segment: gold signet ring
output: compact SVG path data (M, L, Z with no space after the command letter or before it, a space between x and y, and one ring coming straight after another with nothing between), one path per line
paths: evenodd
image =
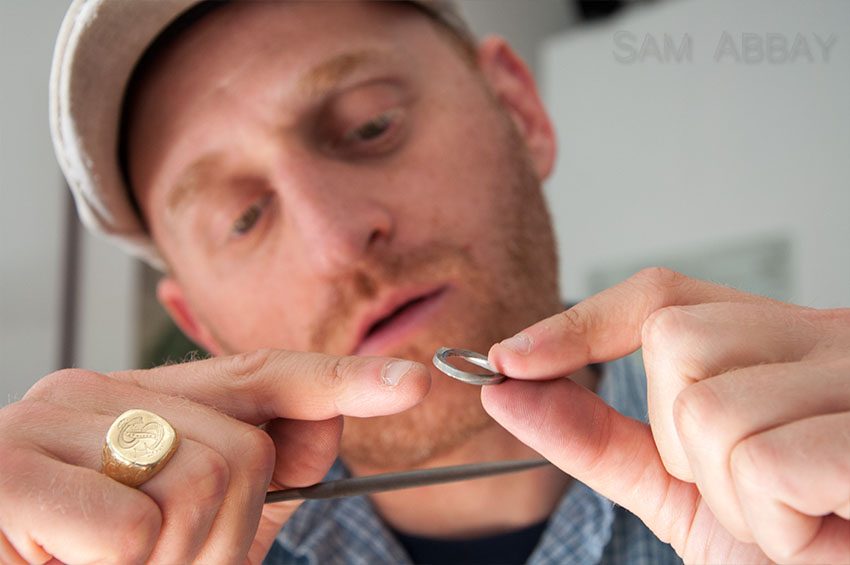
M153 413L138 409L131 409L119 416L109 428L102 450L102 472L117 481L132 487L139 486L151 478L163 468L178 447L179 439L173 427L163 418Z

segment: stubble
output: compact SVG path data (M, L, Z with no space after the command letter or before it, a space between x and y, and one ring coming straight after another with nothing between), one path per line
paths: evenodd
M488 247L480 256L494 258L484 264L466 250L442 241L436 241L403 256L383 257L375 271L357 273L345 281L340 281L333 307L321 319L313 333L312 346L321 352L334 334L334 321L346 316L360 300L367 299L382 285L451 278L463 282L457 293L461 298L456 308L423 338L389 354L423 363L432 368L432 389L424 401L408 411L395 415L368 419L346 418L340 453L347 462L372 469L391 470L419 467L461 448L495 423L480 405L480 389L448 378L432 367L431 358L436 349L443 346L460 347L486 353L490 346L556 311L560 308L555 244L549 215L542 195L540 182L533 169L524 145L510 123L505 127L505 158L496 177L503 182L493 188L492 229L479 246Z

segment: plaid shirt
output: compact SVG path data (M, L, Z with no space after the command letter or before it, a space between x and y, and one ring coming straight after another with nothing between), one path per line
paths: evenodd
M603 563L607 564L654 565L679 564L681 560L669 545L658 540L636 517L576 480L565 494L528 562L535 565L575 563L580 564ZM331 564L409 564L410 558L377 515L366 497L353 497L348 499L307 501L295 513L280 532L264 562L269 565L286 564L320 565ZM645 375L630 358L604 364L598 393L609 404L625 415L646 421L647 416ZM329 473L327 480L343 478L348 474L338 461Z

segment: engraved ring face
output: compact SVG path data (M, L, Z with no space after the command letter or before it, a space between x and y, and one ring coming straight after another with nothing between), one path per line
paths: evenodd
M434 355L433 362L436 367L446 374L460 381L476 385L487 385L500 383L507 378L503 375L496 372L490 367L487 358L483 355L472 351L461 349L444 347L438 350ZM451 357L459 357L490 372L488 373L473 373L462 370L450 364L447 359Z
M110 427L104 443L102 457L104 474L130 486L137 486L149 479L161 469L176 450L178 439L176 432L166 420L155 414L144 410L134 409L124 413L116 419Z

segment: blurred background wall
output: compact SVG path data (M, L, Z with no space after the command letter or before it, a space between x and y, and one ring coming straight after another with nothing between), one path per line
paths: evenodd
M850 3L845 0L659 0L652 2L584 2L577 0L461 0L477 33L506 35L534 70L560 136L560 155L556 171L546 186L558 232L564 296L578 299L618 281L644 266L666 265L697 276L809 306L822 307L850 306ZM0 405L19 398L36 379L60 367L74 366L103 371L150 365L152 342L172 339L151 291L157 274L78 229L50 144L47 121L47 81L54 38L68 2L64 0L2 0L0 12L0 280Z
M682 0L637 5L598 25L569 30L550 37L539 51L544 94L560 135L561 149L556 173L548 184L548 194L558 217L564 289L581 297L602 289L645 265L664 265L704 278L804 305L818 307L850 306L850 2L841 0Z
M0 195L0 374L0 405L19 398L37 379L61 367L75 365L104 371L129 366L135 361L138 264L110 247L78 229L76 220L69 224L71 204L50 143L47 107L47 87L53 44L69 0L1 0L0 5ZM69 280L69 271L78 274Z

